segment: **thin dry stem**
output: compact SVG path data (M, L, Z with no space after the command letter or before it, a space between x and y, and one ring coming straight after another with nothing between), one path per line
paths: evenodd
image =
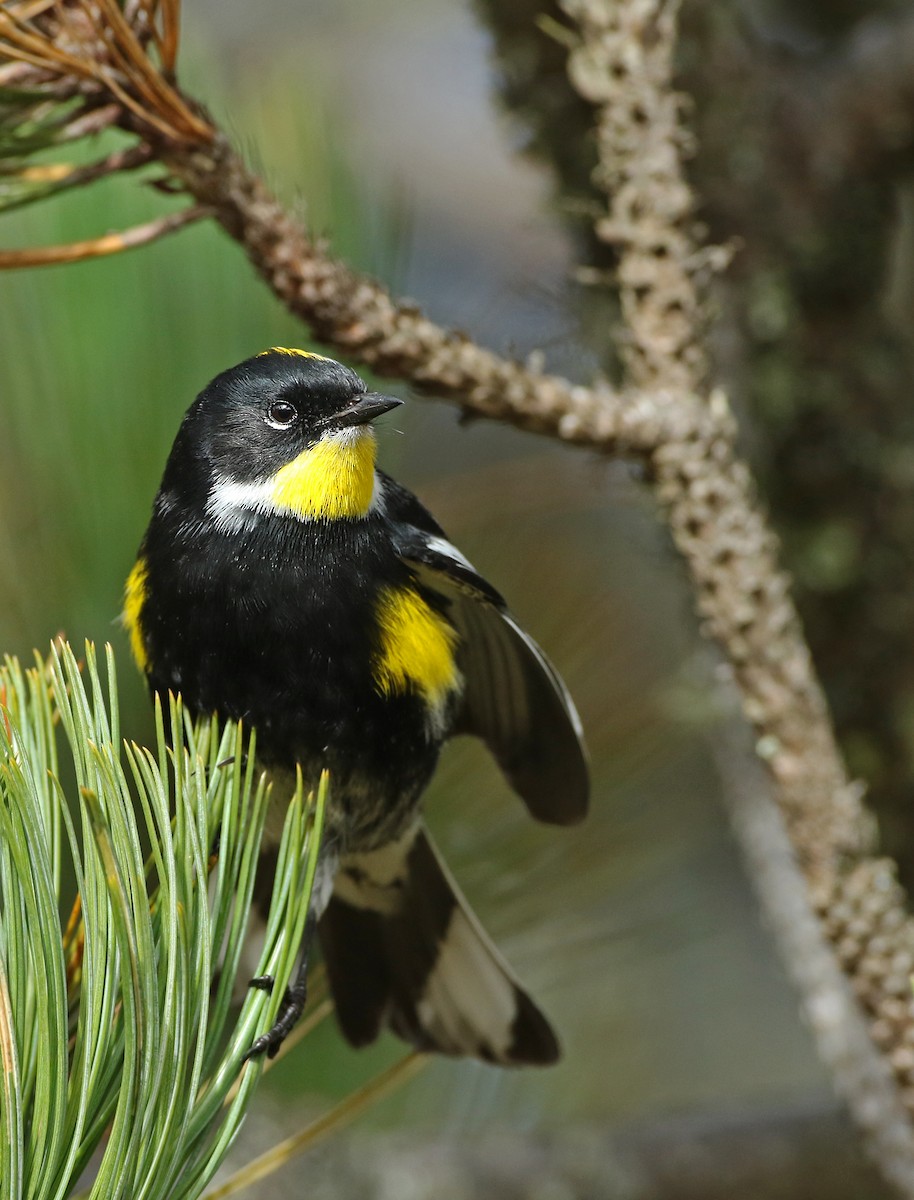
M12 177L25 183L57 185L56 190L63 190L88 185L113 174L134 170L152 161L152 150L146 145L141 143L112 153L92 163L79 166L66 163L45 164L28 166L21 169L8 171L0 168L0 176Z
M161 0L160 9L162 16L162 33L159 47L161 59L164 71L170 76L174 71L179 48L180 24L180 5L179 0Z
M191 111L184 99L166 80L149 58L142 43L115 0L96 0L102 20L98 25L99 33L105 36L104 17L110 22L113 37L104 39L123 66L127 77L146 98L153 111L158 110L167 115L167 123L173 129L196 136L208 136L209 126ZM83 0L85 11L91 15L95 12L88 0Z
M428 1060L428 1056L414 1052L403 1057L360 1088L351 1093L324 1115L311 1123L298 1133L285 1139L241 1168L225 1183L207 1193L203 1200L225 1200L267 1177L337 1129L347 1124L382 1098L414 1077Z
M149 244L194 222L212 215L207 206L193 206L180 212L156 219L121 232L108 234L101 237L62 245L18 250L0 250L0 270L7 270L58 265L108 256Z
M85 60L70 54L46 39L21 27L6 13L0 12L0 34L5 40L0 46L0 55L30 64L46 71L51 75L68 73L81 80L94 78L95 72L93 66Z
M19 3L7 4L7 11L14 15L18 20L29 21L53 8L59 0L23 0Z
M84 137L96 135L106 129L116 125L122 119L123 111L122 107L115 103L109 103L99 107L94 107L69 121L61 131L60 141L75 141Z

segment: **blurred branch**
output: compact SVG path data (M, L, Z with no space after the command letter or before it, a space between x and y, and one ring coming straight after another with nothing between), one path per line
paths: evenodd
M809 893L796 862L795 853L772 799L770 786L746 742L743 730L729 726L717 728L712 747L733 827L769 925L789 973L802 998L806 1017L815 1035L819 1053L860 1126L868 1133L868 1147L885 1178L895 1184L904 1195L911 1194L910 1117L892 1077L890 1061L875 1052L865 1023L861 1021L853 992L809 900ZM825 1196L841 1194L829 1188L821 1192ZM892 887L891 866L887 867L887 881Z
M473 1137L370 1133L365 1130L338 1138L307 1163L311 1194L343 1200L381 1200L403 1193L402 1180L409 1180L409 1200L437 1200L444 1196L466 1200L517 1200L521 1197L557 1196L573 1200L784 1200L884 1200L890 1193L861 1152L845 1115L832 1108L780 1104L774 1109L707 1111L663 1119L649 1119L615 1128L560 1125L519 1133L484 1131ZM300 1180L288 1170L276 1179L275 1200L289 1200L300 1195ZM276 1104L273 1111L260 1109L251 1119L274 1129L282 1115Z
M778 555L777 543L758 505L750 472L734 451L735 427L723 398L711 395L709 436L659 447L652 457L658 494L666 506L673 536L688 565L707 630L724 649L745 713L757 732L757 751L769 769L796 860L806 880L804 910L812 900L866 1017L875 1046L860 1037L860 1010L827 955L813 971L803 940L783 941L824 1051L860 1125L867 1131L887 1178L914 1196L914 1132L909 1117L914 1108L914 1009L909 994L914 960L914 928L891 862L869 856L873 830L858 787L849 782ZM694 202L681 165L688 142L680 123L682 100L671 90L678 4L663 0L562 0L562 7L578 25L581 41L568 58L571 82L596 108L599 160L595 180L609 198L608 214L596 222L597 235L612 242L619 256L618 281L625 321L623 357L633 380L667 390L671 404L681 403L701 387L704 308L696 282ZM893 1078L877 1057L876 1046L887 1058ZM845 1054L833 1053L836 1035Z
M466 411L603 451L633 453L647 465L692 578L705 630L724 650L804 877L803 906L813 903L892 1073L881 1068L872 1044L859 1038L860 1016L847 988L818 979L815 998L819 1035L845 1037L854 1070L830 1054L860 1124L870 1132L886 1175L914 1196L914 1131L901 1106L914 1112L914 1023L908 980L914 965L914 930L890 862L870 857L871 823L842 762L770 528L757 502L750 472L735 451L736 426L723 393L707 389L705 282L727 254L701 245L694 226L694 198L682 172L690 141L671 81L677 6L672 0L562 0L573 87L594 107L599 160L594 179L609 201L595 232L614 249L624 324L618 339L628 378L621 391L600 383L589 389L541 372L538 360L523 367L432 323L412 304L394 301L384 288L334 259L288 215L197 107L169 79L177 43L177 3L116 6L113 0L9 4L0 20L0 86L21 91L4 100L32 120L37 142L56 146L97 113L117 110L116 124L146 145L188 193L238 241L275 294L327 344L413 386L457 401ZM857 1071L861 1054L874 1070Z
M114 152L94 162L80 166L64 163L26 165L21 167L10 167L0 170L0 205L4 212L32 202L40 196L44 198L56 193L91 184L118 173L137 169L152 161L152 152L148 146L142 144Z
M726 262L727 255L718 248L698 252L694 227L694 198L682 171L682 160L692 142L679 117L683 98L672 90L672 56L676 41L676 4L645 0L612 5L588 0L560 0L560 6L576 24L579 38L569 54L567 67L571 84L584 99L595 106L598 161L592 179L609 200L608 210L596 218L595 234L617 251L616 280L620 294L624 332L617 331L622 361L635 386L672 392L678 398L701 393L707 371L704 308L699 279L700 268Z
M626 323L622 336L625 362L637 382L649 377L671 407L690 407L696 394L706 397L707 425L679 441L657 446L651 460L660 497L667 507L674 537L692 573L707 631L724 647L742 695L744 709L764 741L762 752L781 792L781 803L804 863L812 870L862 848L866 841L856 790L849 787L832 735L825 706L789 595L788 581L778 567L776 541L756 503L751 475L734 451L737 428L722 392L702 393L704 305L695 279L694 199L682 173L682 152L686 142L679 118L680 100L671 90L671 59L675 38L675 5L662 0L564 0L563 8L579 22L581 41L568 60L571 82L596 106L600 163L596 177L609 196L608 214L596 222L597 233L614 243L619 255L618 281Z

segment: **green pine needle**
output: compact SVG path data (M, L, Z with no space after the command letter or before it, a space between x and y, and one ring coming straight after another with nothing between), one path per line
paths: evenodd
M324 776L316 798L303 798L301 780L288 806L265 945L258 971L276 978L272 993L250 989L233 1024L231 1002L247 921L269 794L265 779L254 771L254 748L236 724L190 723L175 700L167 722L157 707L157 750L121 744L113 657L108 647L104 685L90 644L82 672L67 644L55 645L50 661L27 671L10 658L0 672L0 1200L59 1200L72 1195L93 1157L92 1179L80 1196L110 1200L177 1200L201 1195L234 1139L262 1069L262 1059L243 1063L244 1052L273 1021L295 966L314 876L328 784ZM78 886L78 917L61 930L61 870L69 859Z

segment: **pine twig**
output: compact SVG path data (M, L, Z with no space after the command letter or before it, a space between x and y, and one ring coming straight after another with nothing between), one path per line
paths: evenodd
M0 250L0 270L20 269L32 267L58 265L107 256L149 244L212 214L205 206L191 206L177 213L164 216L120 232L104 235L100 237L62 245L18 250Z
M684 436L695 421L704 424L704 414L689 405L674 411L652 394L634 389L624 394L601 382L590 389L542 372L536 361L523 365L484 348L461 333L436 325L415 304L394 300L384 286L335 259L292 218L219 133L207 147L160 146L162 162L197 201L211 207L219 223L239 243L275 295L326 344L365 363L376 373L406 380L419 391L455 400L467 415L487 417L574 443L602 449L644 452L663 441Z

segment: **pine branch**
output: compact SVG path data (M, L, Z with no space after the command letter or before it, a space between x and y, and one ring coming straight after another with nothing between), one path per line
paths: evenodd
M110 30L89 0L73 0L73 4L43 4L34 20L11 20L19 4L0 17L0 88L11 88L5 104L0 90L0 172L16 182L15 201L21 206L30 181L17 172L25 153L15 137L2 138L4 127L29 131L28 154L83 138L96 121L120 127L166 166L185 191L208 210L242 247L275 294L310 326L321 340L384 374L406 379L419 390L456 399L469 415L484 416L588 446L645 451L664 439L682 437L698 412L669 411L648 394L620 395L603 382L589 389L543 373L536 361L524 366L480 347L462 334L437 327L412 304L395 301L381 285L338 262L287 213L233 150L227 138L203 117L187 118L201 109L168 83L160 102L149 81L155 44L135 28L129 38L121 22ZM34 260L64 261L66 248L33 249ZM111 163L109 173L125 168Z

